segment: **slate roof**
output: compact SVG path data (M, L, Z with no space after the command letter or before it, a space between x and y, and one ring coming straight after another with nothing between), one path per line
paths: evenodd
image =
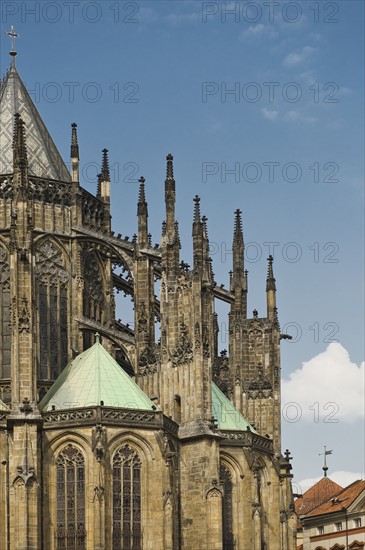
M51 411L53 406L57 409L71 409L98 406L102 400L105 406L110 407L149 410L156 408L149 398L120 366L101 344L98 338L95 344L90 348L82 353L70 362L41 401L39 406L42 411Z
M248 426L252 432L257 434L257 432L234 406L218 387L215 383L212 383L212 403L213 415L217 420L219 429L224 430L246 431Z
M0 174L9 174L13 172L13 144L14 114L19 113L24 121L27 149L29 175L65 182L71 182L70 174L40 115L22 81L14 65L12 64L4 80L0 85Z

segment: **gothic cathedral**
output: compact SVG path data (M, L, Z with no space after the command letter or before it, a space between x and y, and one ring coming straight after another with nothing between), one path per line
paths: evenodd
M268 258L266 317L247 316L247 273L244 267L244 243L240 210L234 214L233 259L229 291L215 282L209 250L206 218L201 216L199 196L194 197L192 230L193 266L180 261L179 223L175 218L175 184L172 155L168 154L165 187L165 214L160 245L151 246L144 178L140 178L137 210L138 234L131 239L113 234L110 221L110 175L107 149L103 149L101 173L95 195L85 190L79 182L79 150L76 124L72 124L71 162L68 170L17 71L14 50L11 65L0 89L0 550L294 550L296 546L296 517L294 513L289 452L281 454L280 368L280 329L276 306L276 291L272 257ZM218 353L218 322L214 307L215 299L229 303L229 352ZM117 320L114 293L121 290L132 298L134 306L134 331L124 320Z

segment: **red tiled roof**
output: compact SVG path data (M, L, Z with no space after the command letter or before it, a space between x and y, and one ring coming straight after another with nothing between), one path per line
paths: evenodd
M298 516L302 516L307 514L326 501L340 492L343 488L328 477L324 477L316 483L305 492L302 497L295 500L295 510Z
M365 489L365 480L357 480L345 488L338 492L335 496L335 498L331 498L324 502L316 508L311 511L306 517L314 517L320 515L332 513L340 511L344 509L348 509L356 499Z

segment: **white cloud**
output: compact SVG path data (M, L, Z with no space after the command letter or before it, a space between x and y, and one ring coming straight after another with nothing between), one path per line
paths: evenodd
M355 481L363 478L364 474L365 473L344 471L338 470L340 471L329 472L328 477L333 481L339 485L344 488L350 484ZM322 476L317 476L319 477L305 479L298 482L294 481L293 486L293 492L300 494L305 492L317 482L321 479Z
M266 108L262 108L261 111L264 117L265 118L271 121L273 121L277 120L278 114L279 114L278 111L274 110L270 110Z
M274 38L279 34L274 30L272 26L268 26L260 23L253 25L249 26L247 30L241 32L240 37L244 39L247 38L259 38L257 37Z
M316 49L310 46L306 46L299 50L298 50L287 55L284 60L283 64L288 67L293 67L298 65L302 63L312 56Z
M242 36L257 36L262 35L265 29L265 25L264 25L261 23L260 23L256 25L251 25L247 30L242 32Z
M285 113L285 119L291 122L295 122L309 124L315 124L318 120L318 118L314 117L310 117L303 115L299 112L294 110L292 110Z
M364 362L359 366L351 361L347 351L340 343L331 343L324 352L303 363L302 367L291 373L289 380L283 380L282 393L283 415L287 404L293 403L301 413L301 420L314 422L315 415L318 415L321 421L331 423L344 421L351 422L363 418L365 412L364 383L365 366Z

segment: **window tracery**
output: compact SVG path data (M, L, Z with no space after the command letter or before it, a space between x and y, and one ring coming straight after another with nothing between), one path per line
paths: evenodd
M124 445L115 454L113 460L113 550L141 550L142 546L141 515L141 460L137 452L128 445Z
M61 251L50 241L45 241L36 249L36 273L38 285L38 300L40 345L39 362L39 377L43 380L55 380L68 362L68 289L69 275L65 267Z
M56 460L57 482L57 519L56 546L57 550L86 550L85 507L85 462L82 453L70 443L61 452Z

